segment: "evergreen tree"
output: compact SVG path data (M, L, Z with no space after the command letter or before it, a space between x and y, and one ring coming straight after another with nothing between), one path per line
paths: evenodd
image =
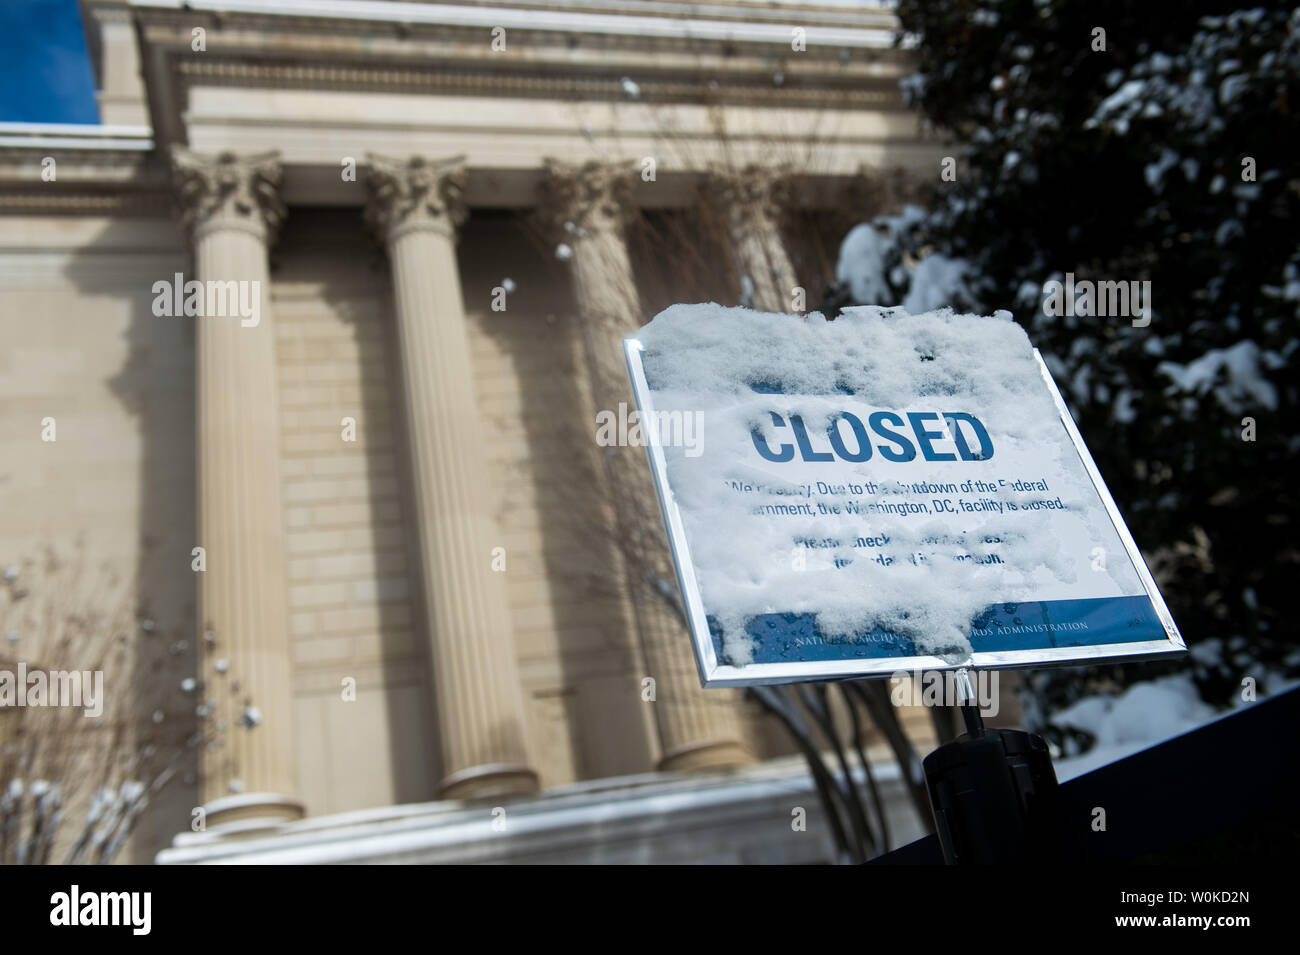
M904 88L932 124L951 138L956 181L939 178L929 207L853 230L841 251L840 284L827 303L947 304L984 313L1008 308L1043 353L1189 644L1196 678L1206 699L1218 705L1238 700L1245 676L1267 685L1298 669L1296 612L1287 603L1300 571L1296 533L1297 375L1300 297L1300 9L1222 11L1222 4L1062 3L1055 0L899 0L898 13L919 66ZM1148 318L1047 315L1044 285L1070 273L1079 281L1150 281ZM1074 677L1038 679L1052 704L1063 703L1095 680L1081 681ZM1093 669L1088 676L1126 681L1158 672L1133 666Z

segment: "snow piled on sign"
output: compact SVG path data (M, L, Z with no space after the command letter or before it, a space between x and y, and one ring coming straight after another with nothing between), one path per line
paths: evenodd
M1085 482L1024 330L1004 311L990 318L936 311L910 315L900 309L857 306L830 323L818 312L806 316L773 314L711 304L672 306L640 331L644 365L658 411L703 412L703 450L713 466L700 467L678 447L663 447L673 494L679 504L704 604L722 626L724 654L734 666L752 662L753 641L745 629L747 621L762 613L813 613L823 640L854 641L878 627L912 639L920 651L955 661L968 657L971 620L992 604L1015 601L1051 582L1074 581L1088 553L1065 553L1053 535L1033 531L1033 522L1010 523L998 515L963 515L965 532L954 540L952 523L927 514L874 514L855 523L841 514L756 519L753 506L800 500L788 466L758 461L749 436L758 432L776 446L789 439L789 430L774 431L771 414L801 415L811 434L823 435L848 404L900 411L975 412L984 422L996 422L996 452L1032 449L1053 475L1052 490L1080 520L1096 492ZM885 535L897 554L925 554L927 559L881 567L851 543L861 534ZM971 462L926 462L927 481L961 482L975 477ZM1112 560L1102 573L1134 592L1141 591L1126 560ZM877 456L853 467L862 479L885 483L891 469ZM1088 526L1089 537L1114 555L1114 530ZM754 496L738 495L732 481L763 488ZM800 541L840 541L839 546L794 547ZM1031 500L1035 494L1006 491L1001 500ZM980 562L995 552L1002 563Z

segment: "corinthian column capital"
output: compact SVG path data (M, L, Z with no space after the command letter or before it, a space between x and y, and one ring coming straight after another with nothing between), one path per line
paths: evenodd
M368 182L370 197L366 209L366 219L382 241L389 242L410 231L424 230L437 232L449 238L455 238L457 229L465 220L467 213L463 198L466 176L463 156L434 160L418 156L402 159L372 154L369 158L370 171Z
M765 221L775 221L781 217L790 200L789 180L791 169L786 166L765 166L752 164L740 169L718 166L709 173L709 187L727 217L729 225L734 229L754 226Z
M548 224L560 231L579 237L588 232L595 232L621 228L635 207L632 201L632 193L638 172L636 162L608 162L592 161L581 164L549 159L544 162L545 175L542 182L542 198L539 211Z
M278 150L249 156L226 152L215 155L201 154L183 147L173 147L171 157L183 222L188 232L196 239L209 229L224 228L251 232L270 244L284 219L285 207L280 195L282 172Z

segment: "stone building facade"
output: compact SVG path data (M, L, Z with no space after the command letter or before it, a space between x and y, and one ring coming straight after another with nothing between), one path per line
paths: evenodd
M444 3L310 0L81 0L103 125L0 127L0 489L6 558L75 540L129 580L154 627L181 634L223 742L202 749L138 828L133 859L287 861L825 859L825 835L791 833L791 805L816 802L790 741L736 693L700 690L687 638L645 570L664 570L661 543L628 544L656 514L643 451L595 447L595 412L630 401L617 342L671 301L711 299L782 311L816 308L845 227L896 205L940 160L898 94L906 63L888 9L867 4L576 0ZM183 307L187 282L200 282L204 315L158 315L160 293ZM882 766L881 783L909 828L900 782ZM42 441L43 419L58 421L58 441ZM907 719L923 745L926 721Z

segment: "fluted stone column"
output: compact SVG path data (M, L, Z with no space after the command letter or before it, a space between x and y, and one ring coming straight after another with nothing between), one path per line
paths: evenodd
M723 212L738 270L753 283L753 294L749 305L755 309L772 312L789 312L792 308L792 292L795 285L795 273L781 238L778 225L786 197L786 169L752 165L740 170L717 170L710 178L711 191Z
M393 278L421 563L424 605L427 611L435 701L444 772L440 790L446 798L480 798L536 791L538 779L527 757L522 692L504 579L490 569L493 525L483 492L486 474L455 249L456 231L465 214L460 197L464 174L460 160L400 160L371 156L369 219L387 246Z
M657 689L653 709L662 749L660 768L670 770L706 769L739 765L753 761L743 744L735 691L701 688L689 634L680 617L664 599L659 585L675 580L670 553L644 448L610 448L605 458L615 504L618 540L626 568L642 652ZM542 207L557 227L558 240L572 248L569 258L595 408L617 411L620 401L634 407L621 343L645 321L623 235L634 167L593 163L581 166L549 161Z
M183 217L192 238L197 278L204 283L223 283L225 306L213 299L214 313L195 317L199 543L205 550L206 570L198 574L199 620L214 640L205 655L204 676L216 726L223 727L220 745L205 751L201 773L207 825L298 818L304 807L297 801L286 574L281 503L279 414L267 247L284 215L278 192L281 173L277 154L201 156L179 148L172 153ZM245 303L257 302L256 315L240 315L241 294Z

